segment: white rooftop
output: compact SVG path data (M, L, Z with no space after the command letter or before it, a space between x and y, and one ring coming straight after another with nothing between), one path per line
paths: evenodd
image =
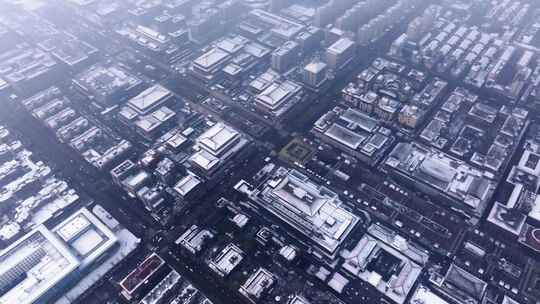
M232 143L240 134L234 129L222 123L217 123L198 137L198 142L203 149L210 153L214 155L218 155Z
M415 292L412 297L410 301L410 304L449 304L449 302L443 299L437 295L432 292L431 290L426 287L422 285L420 285Z
M118 242L117 238L112 231L95 216L95 215L85 208L82 208L69 217L52 230L65 241L67 245L80 261L82 268L92 263L100 257L114 245Z
M298 295L297 295L293 298L292 298L288 304L310 304L311 302L307 300L307 299L302 296Z
M300 86L289 80L280 83L274 82L269 86L256 97L258 102L268 108L272 110L276 109L286 101L287 101L287 98L291 96L300 90Z
M128 105L135 110L140 113L145 113L151 110L165 101L172 96L172 92L166 88L158 84L157 84L145 90L136 96L129 100Z
M204 69L209 69L230 57L229 53L219 48L214 48L199 57L194 60L194 64Z
M0 296L0 303L5 304L17 303L20 304L34 303L42 300L48 291L61 282L73 272L80 264L78 260L60 240L44 226L40 226L33 231L29 233L0 253L0 286L8 290ZM24 276L20 282L14 281L17 277Z
M198 186L201 182L199 178L193 174L189 174L183 178L174 186L174 190L178 193L183 196L187 195L189 193Z
M312 61L303 68L310 73L317 74L324 70L327 66L328 65L321 61Z
M259 268L256 272L252 274L240 288L239 291L245 296L252 301L260 298L267 289L271 288L277 278L270 272L264 268Z
M333 254L358 222L358 217L341 206L341 202L335 193L323 186L316 184L307 177L297 171L279 168L271 179L266 182L261 190L253 193L250 197L272 213L312 240L328 253Z
M190 161L206 171L211 171L220 161L220 159L214 156L205 150L200 150L192 155L190 158Z
M342 126L337 124L333 124L324 134L330 138L356 151L364 141L365 141L367 137L352 131Z
M342 38L338 40L327 49L327 51L336 54L341 54L345 52L350 48L354 46L354 42L351 40L347 38Z

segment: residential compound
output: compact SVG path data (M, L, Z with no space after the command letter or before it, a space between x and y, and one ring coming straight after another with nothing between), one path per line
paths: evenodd
M72 108L71 102L62 90L57 87L53 86L42 91L27 99L21 100L21 106L36 119L38 120L54 134L58 141L69 146L78 153L89 163L100 170L109 166L131 148L131 143L128 141L119 137L113 132L91 118L87 118L73 107Z

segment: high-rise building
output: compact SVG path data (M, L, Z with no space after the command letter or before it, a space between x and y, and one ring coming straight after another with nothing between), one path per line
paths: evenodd
M299 44L293 41L287 41L280 47L273 52L271 56L271 65L273 69L280 72L284 72L290 69L297 61L299 57L299 53L300 49Z
M355 43L351 40L347 38L341 38L329 47L326 51L326 60L329 67L335 70L340 70L355 57Z
M316 88L320 86L324 83L326 79L327 65L319 60L314 60L305 66L303 70L303 82L311 87Z

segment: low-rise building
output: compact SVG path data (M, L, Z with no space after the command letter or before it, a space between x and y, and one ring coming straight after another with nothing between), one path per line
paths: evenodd
M72 215L52 229L40 226L17 241L0 253L0 259L3 264L0 279L0 283L4 291L0 297L0 302L11 303L68 303L73 302L137 247L139 241L128 231L124 229L113 231L93 213L83 207Z
M147 114L153 110L157 109L161 105L162 105L168 101L173 97L173 93L166 88L158 84L156 84L145 90L129 100L127 104L134 111L139 114Z
M247 298L251 303L255 303L267 292L271 289L277 278L274 274L263 268L259 268L256 272L252 273L250 277L240 286L239 292Z
M306 176L297 171L279 167L272 173L270 177L250 193L249 197L255 204L269 212L278 219L297 232L303 235L309 240L309 244L318 252L324 256L331 257L335 255L337 250L346 239L359 221L358 217L344 207L337 194L329 189L311 180Z
M209 261L208 264L209 267L220 276L223 277L227 276L241 263L244 258L244 252L240 248L235 245L231 243L224 247L220 253Z
M265 113L269 114L274 118L278 118L285 114L298 100L301 94L302 87L298 84L289 80L277 81L272 83L268 86L260 93L255 97L256 107Z
M243 148L247 145L248 139L243 135L231 127L223 123L220 122L215 124L198 137L196 141L197 151L190 157L190 161L202 174L209 176L216 172L225 162L233 157Z
M118 65L105 66L101 65L95 65L74 77L73 82L79 90L103 106L112 106L118 104L124 100L126 96L131 96L141 87L143 82L138 78L123 68Z
M317 120L314 125L313 132L318 137L341 150L358 158L369 165L375 165L384 154L394 141L391 131L381 125L380 121L352 108L345 109L338 107L327 113Z
M385 162L385 167L388 172L398 178L407 185L424 192L447 204L450 209L457 211L469 218L479 219L483 214L489 201L493 194L497 183L493 180L493 176L473 167L434 148L430 148L414 142L410 143L401 142L397 144L393 151L389 154Z
M376 224L368 227L368 232L352 249L342 251L341 256L345 261L342 268L347 272L371 285L396 303L400 304L404 303L419 277L425 264L426 264L429 258L429 254L424 250L414 244L410 243L404 238L388 228Z
M208 82L212 80L218 76L218 72L222 69L231 57L231 55L225 51L221 49L216 47L203 54L194 60L192 64L190 69L194 76L204 81Z

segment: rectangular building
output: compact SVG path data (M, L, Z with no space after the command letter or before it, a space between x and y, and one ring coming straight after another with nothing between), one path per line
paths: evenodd
M142 84L142 80L133 75L118 65L107 66L99 65L95 65L76 76L73 80L73 82L83 93L92 98L102 105L109 106L117 104L122 101L125 96L128 96L135 92Z
M198 137L196 141L198 151L193 154L190 158L191 163L200 171L205 175L209 176L216 172L224 163L238 153L248 142L247 138L236 130L229 126L220 122L215 124Z
M281 82L277 81L272 83L256 96L255 100L257 108L266 113L271 115L274 118L278 118L287 112L295 103L296 98L301 95L301 86L289 80Z
M128 106L139 114L146 114L155 109L172 98L174 94L169 90L161 85L156 84L142 92L128 101Z
M446 154L434 148L427 147L417 143L406 143L402 142L397 144L393 151L389 154L385 162L385 168L393 175L409 185L430 195L442 203L446 203L450 209L459 212L468 218L478 218L482 216L488 203L492 196L496 187L496 182L490 178L488 174Z
M250 199L255 203L266 210L300 234L307 238L317 251L331 258L359 221L356 215L344 208L337 194L329 189L312 181L306 176L297 171L280 167L264 182L250 194Z
M355 43L351 40L347 38L341 38L329 47L326 51L326 61L330 68L336 71L341 69L354 58L356 50L355 49Z
M59 299L59 303L72 302L115 265L126 255L125 251L132 251L135 247L123 248L132 242L132 235L128 232L122 232L118 235L114 232L95 215L86 208L82 208L52 229L40 226L17 241L0 253L0 288L2 292L0 299L0 303L51 303ZM120 244L119 237L123 239L126 244ZM107 259L113 255L114 261Z

